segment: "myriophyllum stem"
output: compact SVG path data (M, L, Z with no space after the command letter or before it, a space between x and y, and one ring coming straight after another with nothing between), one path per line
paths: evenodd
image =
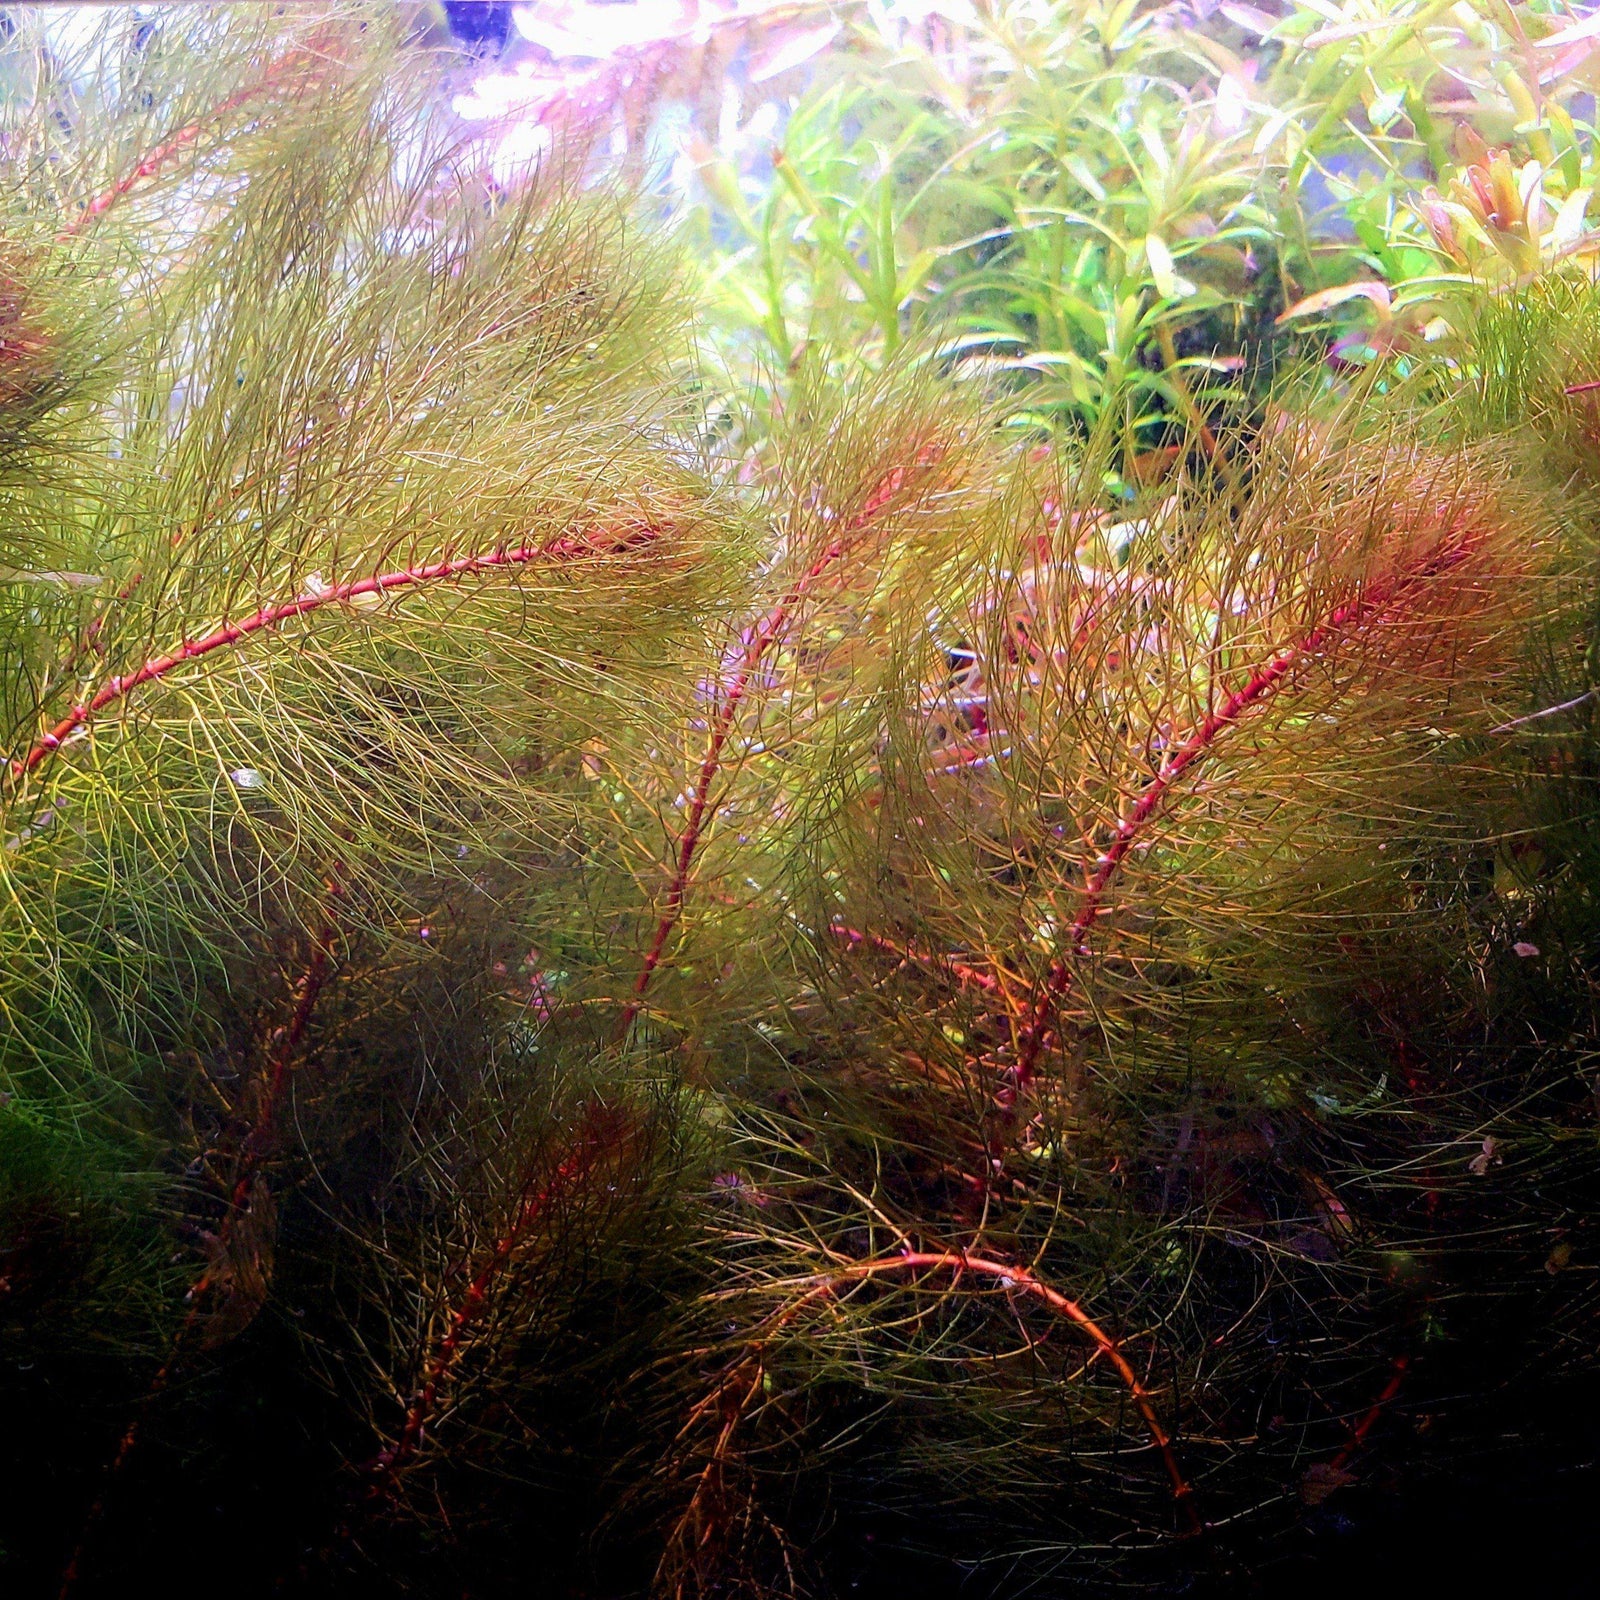
M1350 1438L1331 1463L1334 1472L1343 1472L1363 1447L1368 1436L1381 1418L1385 1410L1398 1396L1402 1388L1410 1362L1409 1354L1401 1354L1393 1360L1388 1378L1383 1388L1357 1424L1352 1428Z
M602 540L574 535L545 544L502 547L478 554L398 570L347 582L264 607L236 622L223 624L197 640L188 640L173 651L150 659L129 675L112 677L91 699L74 707L23 755L10 761L9 774L12 781L33 773L75 733L89 725L103 711L182 666L231 647L259 633L272 631L292 620L329 607L414 587L542 562L567 562L592 557L621 554L656 541L661 531L648 523Z
M848 550L850 537L865 530L904 487L907 470L898 466L883 476L866 502L766 614L743 634L743 646L732 675L720 694L702 764L690 794L687 813L664 906L634 985L633 997L623 1009L617 1028L618 1041L626 1038L682 913L714 783L722 770L724 749L751 683L768 650L783 638L795 612L815 583ZM932 465L943 452L936 445L917 452L917 467Z
M680 1433L680 1439L714 1408L721 1411L720 1427L695 1482L694 1490L665 1542L655 1577L655 1590L665 1592L663 1581L675 1556L686 1544L702 1550L712 1536L709 1528L699 1525L718 1486L723 1468L730 1457L736 1433L751 1406L763 1392L767 1371L763 1358L765 1346L763 1342L723 1377L711 1394L694 1406Z
M843 1284L912 1272L951 1274L958 1283L964 1272L992 1279L1008 1290L1025 1294L1076 1325L1094 1345L1097 1356L1107 1359L1119 1374L1161 1458L1188 1533L1197 1536L1205 1531L1192 1488L1182 1472L1173 1440L1161 1421L1153 1399L1115 1340L1074 1300L1045 1284L1029 1269L991 1257L958 1250L907 1252L850 1263L797 1282L803 1291L764 1323L750 1353L725 1375L712 1395L693 1408L686 1429L725 1397L738 1394L731 1405L724 1405L721 1425L691 1499L677 1521L657 1575L658 1582L674 1548L680 1546L702 1510L718 1474L730 1454L734 1433L763 1385L765 1352L778 1333L811 1305L830 1296Z
M330 972L339 931L330 911L317 935L308 967L296 987L296 1007L287 1026L275 1035L260 1106L240 1146L230 1198L230 1208L219 1227L219 1244L225 1244L237 1218L247 1209L256 1172L275 1142L277 1119L301 1043ZM209 1285L209 1272L190 1291L190 1299L197 1302ZM330 904L343 894L338 884L331 881L327 886Z
M712 724L706 752L694 784L665 905L635 982L633 996L620 1015L617 1032L624 1039L635 1018L671 935L681 917L696 852L700 842L711 791L721 769L723 750L751 681L769 647L783 634L793 611L817 577L844 553L843 540L834 540L781 599L744 637L744 647L735 672L722 694Z
M295 1009L288 1024L275 1035L262 1101L254 1123L241 1144L226 1214L218 1225L211 1262L185 1295L189 1307L163 1362L148 1385L106 1469L101 1488L87 1513L58 1589L58 1600L69 1600L81 1578L86 1556L103 1520L112 1490L140 1444L143 1423L164 1393L202 1322L207 1292L212 1287L215 1263L226 1259L228 1246L240 1218L248 1212L255 1176L273 1141L276 1118L298 1051L327 980L338 935L338 928L330 913L318 934L306 969L295 989ZM330 899L342 894L337 883L328 884Z
M1107 895L1120 869L1186 773L1210 755L1222 735L1271 698L1298 666L1319 654L1339 634L1389 611L1423 584L1459 564L1470 553L1471 543L1462 541L1432 555L1410 571L1340 604L1299 640L1275 653L1191 731L1166 760L1132 809L1118 822L1113 840L1084 884L1078 912L1065 938L1066 950L1074 957L1084 954L1086 939L1104 910ZM1055 959L1021 1036L1008 1095L1013 1098L1027 1086L1050 1035L1049 1021L1057 1002L1072 984L1073 968L1065 957Z
M203 117L186 125L150 150L135 167L110 187L87 203L75 219L60 230L58 238L64 242L72 238L118 203L141 182L156 175L177 156L195 143L206 129L219 118L271 89L291 67L302 71L312 58L298 50L280 61L260 79L218 103Z
M618 1038L626 1037L682 912L712 790L722 767L723 751L752 680L768 650L784 636L794 611L815 583L848 549L850 536L862 532L905 486L907 471L899 466L883 476L863 506L787 590L778 602L744 635L743 648L713 716L707 749L695 782L664 908L644 956L631 999L619 1019ZM591 1129L547 1184L525 1196L508 1228L494 1241L447 1318L445 1332L424 1362L422 1379L408 1406L397 1439L370 1464L375 1494L387 1487L418 1448L440 1393L461 1354L463 1342L487 1304L490 1288L526 1232L547 1210L555 1196L570 1185L599 1157L600 1137ZM917 467L928 467L943 453L935 444L916 453Z
M473 1275L447 1319L445 1332L424 1364L421 1380L410 1400L396 1438L368 1464L372 1494L381 1494L415 1453L421 1443L442 1386L447 1383L463 1351L464 1342L487 1305L493 1282L507 1265L518 1244L562 1196L571 1191L618 1143L629 1126L628 1119L614 1108L591 1109L572 1148L543 1184L525 1189L511 1221Z
M863 945L880 950L902 962L942 969L964 985L992 993L1001 993L1002 986L994 975L983 972L958 958L921 951L912 946L900 944L884 936L867 933L840 923L832 923L827 930L832 937L853 949Z
M898 466L882 477L862 507L765 615L744 636L742 650L713 717L707 748L692 792L665 904L642 962L631 999L618 1022L619 1040L627 1035L682 912L712 790L722 768L723 751L752 680L768 650L783 637L794 612L814 584L849 548L850 538L866 529L905 486L907 470ZM411 1400L396 1440L369 1467L379 1485L390 1483L419 1445L441 1389L459 1357L464 1340L484 1308L493 1283L529 1227L546 1212L555 1195L567 1187L598 1158L601 1140L591 1129L549 1182L522 1200L509 1227L493 1243L448 1316L445 1333L424 1363L422 1380ZM935 444L918 451L915 465L927 468L940 458L943 450Z
M1161 1421L1152 1397L1123 1353L1119 1342L1104 1330L1079 1303L1045 1283L1028 1268L991 1257L956 1250L912 1251L850 1263L813 1276L810 1289L796 1306L829 1294L842 1283L913 1273L948 1273L958 1279L964 1272L992 1279L1011 1291L1032 1298L1077 1326L1120 1376L1161 1458L1177 1503L1192 1534L1204 1531L1195 1503L1194 1492L1182 1472L1173 1440Z
M56 682L62 682L72 674L81 660L89 653L104 654L100 642L106 624L114 608L130 599L143 585L147 574L141 570L135 570L90 623L80 639L51 674ZM266 473L259 472L234 485L216 501L208 515L213 515L262 484ZM278 464L280 469L297 458L306 447L304 442L289 446L283 451ZM174 549L184 541L185 533L181 530L170 537Z
M204 130L207 122L197 121L184 127L170 138L155 147L123 178L89 202L76 219L60 231L63 239L71 238L113 206L142 181L153 176L186 148L194 143ZM243 103L259 91L253 87L228 98L215 108L212 115L221 115Z

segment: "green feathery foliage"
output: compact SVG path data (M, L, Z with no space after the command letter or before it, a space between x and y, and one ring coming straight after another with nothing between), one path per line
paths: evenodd
M240 1593L828 1594L913 1573L934 1591L1062 1592L1090 1571L1227 1570L1290 1512L1358 1484L1376 1453L1447 1460L1488 1412L1542 1438L1552 1394L1593 1380L1596 569L1600 485L1600 290L1576 275L1462 297L1447 338L1344 395L1286 380L1250 430L1189 440L1163 482L1109 497L1138 409L1109 404L1079 441L1019 444L993 405L911 356L851 378L802 356L754 460L732 467L703 446L689 311L671 252L574 153L499 187L435 109L440 65L392 9L231 7L112 18L83 61L43 68L27 27L10 36L1 379L6 753L0 921L0 1316L10 1469L0 1541L18 1592L97 1593L137 1576L220 1570Z

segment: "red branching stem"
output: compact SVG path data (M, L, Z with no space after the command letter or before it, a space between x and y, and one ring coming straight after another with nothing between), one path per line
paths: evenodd
M218 1226L216 1258L221 1259L237 1219L247 1212L255 1173L271 1146L276 1114L296 1056L328 977L338 931L330 914L317 936L309 963L295 989L296 1003L289 1024L277 1033L258 1119L242 1146L227 1213ZM189 1308L172 1341L166 1357L143 1394L106 1469L103 1485L89 1508L58 1588L58 1600L68 1600L79 1583L90 1544L104 1517L111 1491L140 1444L144 1421L160 1399L188 1351L189 1342L201 1324L206 1295L212 1281L212 1268L208 1265L185 1296ZM342 892L336 883L328 883L329 895L336 898Z
M169 139L153 148L139 164L111 187L90 201L76 219L61 231L64 238L72 237L90 222L107 211L143 180L154 175L174 157L198 138L204 126L200 121L185 126ZM242 93L223 103L219 111L230 109L246 97Z
M961 1251L909 1252L854 1263L814 1276L810 1287L765 1321L749 1353L724 1374L713 1393L694 1407L679 1437L715 1407L721 1410L720 1426L690 1500L678 1518L657 1575L659 1580L673 1548L680 1546L714 1490L738 1428L762 1385L765 1353L779 1333L811 1305L830 1296L843 1283L911 1271L949 1271L958 1279L964 1270L995 1279L1038 1300L1076 1324L1120 1374L1160 1454L1189 1534L1204 1533L1194 1494L1179 1465L1174 1442L1162 1423L1149 1393L1114 1340L1077 1303L1047 1285L1026 1268Z
M629 1123L615 1108L596 1108L589 1113L572 1148L542 1184L526 1186L510 1224L504 1229L448 1315L444 1333L423 1365L422 1379L411 1398L397 1437L368 1465L372 1494L383 1493L420 1446L442 1387L448 1382L469 1335L488 1303L492 1286L529 1230L612 1150Z
M656 1585L659 1589L675 1553L692 1537L722 1483L722 1471L729 1458L737 1430L763 1388L765 1340L726 1374L712 1393L693 1408L678 1437L683 1438L713 1407L720 1412L720 1426L696 1481L693 1492L665 1542L656 1573ZM703 1526L692 1542L701 1549L708 1543L712 1532Z
M966 985L992 993L1001 992L1001 984L994 975L980 970L955 957L927 953L880 935L867 933L835 922L827 929L832 936L853 948L866 945L894 956L898 961L942 969Z
M95 617L56 670L58 679L65 679L88 653L105 654L100 641L112 609L130 599L143 585L147 574L142 570L136 570L122 585L108 603ZM214 511L221 511L261 484L265 476L265 472L259 472L235 485L215 504ZM280 471L298 457L304 448L304 442L287 447L279 464ZM170 536L171 547L175 549L184 542L186 531L181 529Z
M1400 1393L1410 1362L1410 1356L1403 1353L1394 1358L1389 1379L1365 1414L1352 1430L1350 1439L1334 1459L1332 1466L1335 1471L1343 1471L1358 1452L1386 1409Z
M712 719L706 753L693 787L664 906L635 982L633 996L619 1018L617 1036L624 1039L641 1009L644 996L682 914L694 860L701 839L713 785L721 772L723 752L751 683L769 648L783 637L794 612L818 578L847 551L849 536L864 530L905 485L906 470L898 466L883 476L866 502L766 614L743 634L741 651ZM926 467L939 457L937 446L919 451L916 464Z
M107 611L103 611L95 617L85 632L82 645L71 653L61 668L62 675L69 674L87 651L103 654L99 643L107 617ZM142 571L133 574L119 589L111 602L113 606L124 603L134 595L143 583L145 575Z
M1121 867L1186 773L1210 755L1220 736L1272 697L1298 666L1322 652L1336 636L1388 609L1420 583L1457 565L1470 553L1467 542L1457 542L1396 579L1372 587L1335 608L1299 640L1274 654L1242 685L1208 713L1167 758L1130 811L1118 822L1112 843L1098 860L1083 889L1078 913L1065 938L1066 949L1073 957L1085 954L1085 941L1103 911L1109 890ZM1025 1089L1050 1035L1049 1022L1057 1001L1071 985L1074 970L1066 958L1055 959L1021 1036L1012 1075L1011 1097Z
M693 787L665 904L643 959L632 997L619 1019L617 1038L624 1039L641 1009L645 995L683 909L713 787L722 769L723 751L750 686L770 647L783 637L794 612L816 582L847 550L850 536L864 530L904 487L907 473L898 466L883 476L863 505L766 614L743 635L741 650L712 719L706 752ZM446 1333L424 1368L424 1380L413 1398L396 1441L376 1458L371 1469L381 1483L389 1483L419 1444L438 1391L458 1356L463 1338L486 1302L490 1286L528 1226L548 1207L553 1183L570 1182L586 1164L581 1150L568 1159L580 1165L564 1180L565 1162L550 1183L522 1202L510 1228L497 1240L449 1317ZM931 466L943 454L941 447L932 444L917 452L917 467Z
M275 1033L261 1097L253 1125L240 1146L228 1212L219 1227L219 1238L225 1240L236 1219L247 1211L256 1172L275 1142L278 1114L300 1046L327 981L339 935L338 925L330 911L318 932L306 969L295 988L296 1004L288 1024ZM189 1295L196 1302L209 1285L209 1274L201 1276ZM326 886L331 903L343 895L340 886L331 880Z
M397 570L344 583L266 606L239 621L223 624L196 640L188 640L172 651L150 659L132 673L111 678L92 698L78 705L37 740L26 754L9 762L9 776L14 780L34 772L74 733L90 724L101 712L181 666L325 608L438 581L452 580L543 562L567 562L597 556L621 554L654 541L661 531L652 524L644 524L601 538L569 536L544 544L524 544Z
M860 1261L817 1275L811 1297L821 1297L842 1282L870 1279L908 1272L949 1272L957 1277L968 1272L998 1281L1011 1290L1033 1298L1076 1325L1119 1374L1163 1462L1176 1501L1191 1533L1201 1533L1204 1526L1194 1501L1194 1492L1181 1471L1172 1437L1162 1423L1152 1397L1115 1340L1077 1302L1048 1285L1026 1267L958 1250L914 1251Z
M86 1513L78 1539L63 1571L56 1600L69 1600L81 1579L92 1540L104 1518L112 1487L117 1482L140 1443L143 1422L163 1394L183 1354L189 1337L199 1321L199 1307L192 1306L173 1341L166 1358L146 1389L133 1416L119 1440L117 1448L106 1469L102 1488Z
M141 182L153 176L195 142L205 130L219 118L270 89L292 58L288 58L259 80L221 101L203 117L186 125L147 152L137 165L109 188L88 202L76 218L60 230L59 239L69 240L119 202Z
M670 937L681 916L695 856L701 837L712 788L722 767L722 754L749 685L769 647L784 633L792 613L817 577L844 553L843 540L834 540L760 621L745 633L742 654L713 717L707 749L693 788L664 907L634 985L634 994L619 1019L618 1037L625 1037L635 1018Z

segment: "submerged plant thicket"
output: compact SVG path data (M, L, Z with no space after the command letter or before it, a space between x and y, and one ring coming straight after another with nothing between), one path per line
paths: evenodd
M110 23L105 71L66 91L14 32L0 279L0 596L6 764L0 783L0 1414L7 1420L0 1567L17 1593L82 1593L203 1568L242 1593L832 1594L864 1581L1041 1593L1160 1560L1229 1572L1297 1506L1506 1425L1543 1438L1593 1377L1596 1096L1596 547L1600 534L1600 290L1562 266L1497 291L1458 285L1446 334L1341 392L1290 378L1233 415L1169 420L1167 468L1144 486L1122 468L1150 443L1135 405L1051 434L999 427L1011 406L912 358L851 374L799 352L753 456L729 464L709 426L683 270L625 199L557 158L506 188L437 114L436 67L393 10L230 7Z

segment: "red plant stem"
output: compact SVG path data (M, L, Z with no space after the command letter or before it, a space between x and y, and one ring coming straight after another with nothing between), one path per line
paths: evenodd
M956 958L921 952L911 946L899 944L884 936L866 933L839 923L829 925L829 934L853 948L865 944L891 954L901 961L942 968L964 984L992 993L1000 992L1001 986L996 976L981 971Z
M721 1425L691 1495L665 1543L654 1581L659 1590L673 1552L685 1543L686 1534L698 1520L709 1497L717 1486L736 1433L753 1400L762 1391L766 1370L762 1359L765 1341L724 1376L711 1396L696 1405L677 1437L681 1439L711 1407L720 1403ZM693 1542L702 1549L711 1536L707 1529ZM734 1394L748 1374L741 1394Z
M144 179L154 175L170 160L198 138L204 127L203 122L195 122L184 127L169 139L156 147L131 171L110 188L89 202L77 218L61 231L61 238L71 238L91 221L107 211ZM253 91L244 91L219 105L216 109L219 114L236 106Z
M739 1400L723 1409L722 1423L689 1503L676 1522L667 1550L681 1542L685 1529L694 1521L726 1457L735 1432L751 1400L759 1392L764 1371L763 1354L775 1336L809 1304L832 1293L841 1282L871 1278L908 1270L961 1272L966 1268L1021 1290L1075 1323L1120 1373L1160 1454L1190 1535L1205 1532L1192 1489L1181 1471L1173 1441L1161 1422L1152 1399L1118 1345L1075 1301L1047 1286L1027 1269L961 1251L912 1252L860 1262L815 1277L812 1288L792 1301L765 1324L763 1334L750 1354L725 1375L711 1399L697 1405L685 1430L712 1405L738 1388L747 1372L751 1375Z
M226 1240L237 1218L247 1210L256 1170L271 1150L275 1138L278 1113L300 1045L327 980L339 931L330 913L319 930L308 965L295 989L296 1005L288 1025L279 1032L269 1062L264 1091L253 1125L240 1147L228 1211L219 1226L219 1238ZM209 1285L209 1272L190 1290L190 1298L197 1301ZM329 882L327 890L331 900L343 894L337 882Z
M744 648L712 721L706 753L695 781L666 901L634 986L633 996L622 1012L617 1029L618 1041L624 1039L641 1009L645 995L671 935L681 917L696 852L700 842L712 787L722 767L722 753L751 681L770 646L784 635L793 613L815 582L847 550L847 535L863 530L905 485L906 470L898 466L883 476L859 512L848 521L841 536L831 541L774 606L743 637ZM927 466L939 457L938 447L925 447L916 456L918 466Z
M589 1112L576 1144L547 1180L531 1193L525 1192L511 1223L502 1233L450 1313L445 1332L424 1367L422 1382L414 1392L395 1440L372 1460L367 1470L373 1480L369 1493L376 1494L392 1481L419 1446L439 1392L448 1379L462 1351L464 1341L487 1304L492 1285L529 1229L547 1213L553 1203L589 1172L615 1144L628 1123L618 1111L600 1108Z
M291 620L331 606L410 587L544 561L566 561L625 552L653 542L661 531L648 523L601 541L585 537L566 537L544 545L526 544L394 571L333 586L328 590L265 606L238 622L224 624L197 640L186 641L177 649L149 660L131 674L111 678L89 701L76 706L22 756L9 762L9 776L14 780L34 772L76 731L87 726L102 711L185 664L234 645L258 633L274 630Z
M282 1030L269 1069L266 1094L255 1126L243 1145L228 1210L218 1227L218 1243L225 1244L238 1218L247 1208L255 1172L270 1147L272 1124L298 1048L326 982L338 929L330 917L319 932L308 967L296 987L297 1002L289 1024ZM189 1308L162 1363L144 1392L107 1468L101 1488L87 1513L58 1589L58 1600L68 1600L81 1578L86 1552L104 1517L110 1493L140 1443L143 1422L163 1394L201 1320L204 1299L212 1277L209 1265L185 1295ZM327 885L331 897L342 893L337 884Z
M1334 1459L1332 1465L1335 1471L1343 1471L1359 1450L1384 1411L1399 1394L1410 1363L1410 1355L1402 1354L1394 1358L1390 1377L1385 1386L1358 1424L1352 1429L1351 1438Z
M1338 633L1369 620L1388 608L1419 583L1453 567L1466 557L1470 548L1463 542L1436 553L1416 570L1340 604L1302 638L1275 654L1201 721L1166 760L1130 812L1118 822L1115 837L1084 886L1078 913L1066 937L1066 948L1074 955L1084 954L1084 942L1102 912L1107 894L1125 859L1186 772L1207 757L1220 736L1254 708L1266 702L1299 664L1319 653ZM1064 958L1055 959L1021 1038L1008 1095L1012 1099L1026 1087L1049 1036L1048 1022L1056 1002L1072 983L1073 969Z
M834 540L754 628L746 632L743 654L713 718L707 750L694 786L665 906L636 978L633 997L623 1010L617 1029L619 1039L625 1037L642 1006L643 999L673 931L681 916L695 855L701 837L711 789L722 767L722 752L750 682L769 646L784 632L792 612L812 584L844 551L843 540Z
M63 1572L57 1593L58 1600L69 1600L81 1579L92 1540L104 1518L111 1491L140 1443L142 1424L163 1393L182 1355L189 1336L199 1321L199 1307L191 1308L173 1341L166 1358L148 1386L118 1443L117 1449L106 1469L101 1488L85 1516L78 1538Z
M721 769L723 749L752 678L771 644L782 636L793 613L818 577L846 552L848 535L863 530L905 485L906 470L898 466L883 476L861 509L762 619L745 634L743 651L712 722L707 751L696 780L666 902L634 986L634 995L619 1019L618 1039L624 1038L642 1006L643 997L681 915L713 785ZM412 1398L396 1441L375 1458L369 1470L381 1483L390 1483L418 1446L439 1390L458 1357L463 1340L486 1303L490 1287L527 1229L548 1207L555 1195L594 1163L600 1141L591 1132L585 1147L568 1157L548 1183L521 1203L510 1227L496 1241L449 1316L446 1333L425 1366L423 1382ZM917 466L931 466L944 452L935 444L917 451Z
M93 619L85 633L82 645L72 651L60 669L63 676L71 672L86 651L92 650L100 654L99 640L105 625L107 610L103 611ZM122 586L113 598L112 605L120 604L131 598L143 583L145 576L144 572L140 571L133 574Z
M143 584L147 573L139 569L131 575L103 609L95 616L81 638L55 670L57 677L63 679L73 671L79 661L91 650L98 654L104 654L99 642L112 607L131 598ZM212 512L218 511L235 502L263 481L265 473L260 472L234 486L211 508ZM304 448L304 442L287 447L279 464L280 472L297 458ZM170 545L175 549L184 542L185 532L181 529L171 536ZM198 526L200 518L196 518L194 526Z
M839 1282L875 1278L908 1271L970 1272L1000 1281L1038 1301L1075 1324L1118 1372L1143 1420L1152 1441L1160 1454L1175 1497L1191 1533L1202 1533L1204 1525L1195 1506L1193 1490L1182 1473L1171 1436L1163 1426L1151 1396L1124 1355L1119 1344L1079 1304L1043 1282L1026 1267L958 1250L910 1252L862 1261L818 1275L813 1296L827 1293Z
M213 106L204 117L186 125L149 151L131 171L85 205L77 218L60 230L58 238L63 241L70 240L91 222L108 211L142 181L155 175L175 157L195 142L208 125L227 113L268 90L304 52L297 52L279 63L259 80Z

